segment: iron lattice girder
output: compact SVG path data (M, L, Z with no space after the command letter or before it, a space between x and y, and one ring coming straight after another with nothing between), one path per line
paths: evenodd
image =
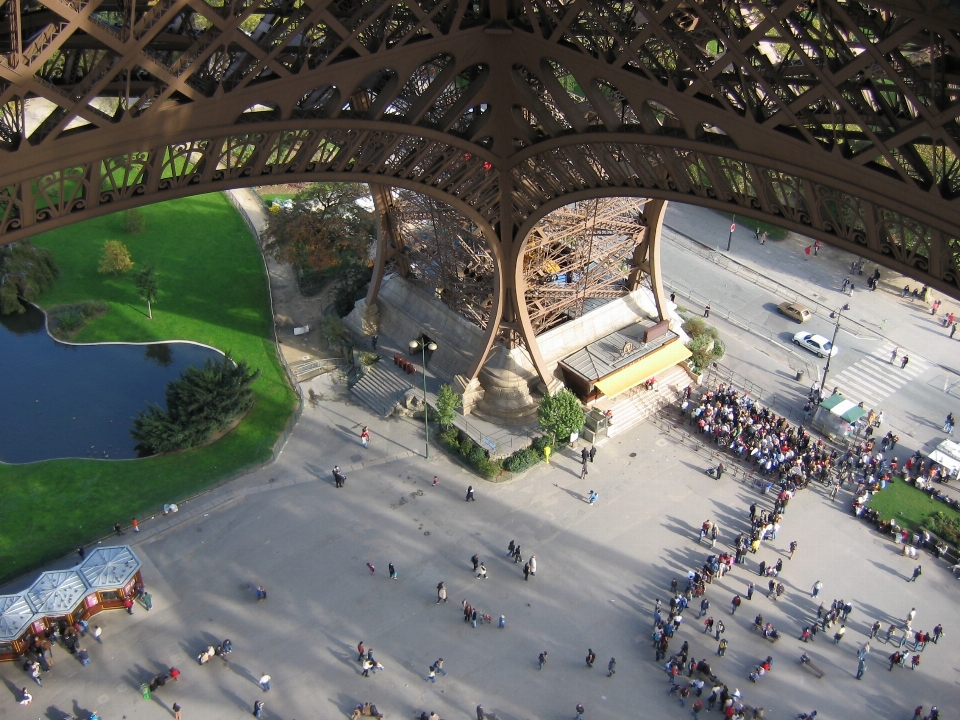
M0 36L7 35L0 67L0 236L5 242L88 216L170 197L243 185L310 179L347 179L410 187L457 206L491 238L498 265L521 257L514 241L548 211L575 199L617 194L676 199L766 219L853 250L959 295L960 198L960 14L947 7L903 0L760 3L687 2L603 3L598 0L465 2L235 3L216 7L201 0L161 0L153 4L108 0L8 0L0 6Z

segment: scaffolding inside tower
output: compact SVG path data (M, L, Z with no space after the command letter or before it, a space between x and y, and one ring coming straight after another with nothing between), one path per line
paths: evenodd
M416 285L480 328L486 328L493 304L494 262L485 239L477 227L458 211L425 195L402 189L393 189L397 231L401 234L403 250L409 269L406 280Z
M525 282L525 301L532 326L537 334L584 314L631 291L628 280L631 271L634 251L645 235L646 223L643 213L647 198L620 198L597 199L572 203L550 213L535 226L528 237L523 260L523 278Z

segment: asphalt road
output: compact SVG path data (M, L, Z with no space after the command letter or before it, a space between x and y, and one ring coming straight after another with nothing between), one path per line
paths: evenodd
M802 330L832 338L835 327L828 310L850 303L850 310L844 313L835 341L840 350L831 360L826 388L839 387L847 398L865 402L865 407L885 412L881 435L890 429L900 436L904 450L930 449L945 437L940 428L948 412L960 413L960 377L954 367L958 348L938 321L950 304L945 303L940 316L932 317L924 304L912 303L899 297L900 278L883 279L877 292L867 291L864 279L873 269L868 266L863 277L853 277L860 287L850 296L838 292L854 256L833 248L822 248L817 258L803 259L804 239L795 237L759 245L748 231L738 230L732 254L709 252L711 242L724 249L730 221L717 213L678 205L667 214L662 258L665 287L677 293L676 304L700 315L705 304L711 304L710 322L720 328L727 352L722 364L763 389L765 399L783 411L792 410L798 420L810 385L821 380L825 360L793 344L793 335ZM816 315L802 325L778 313L777 304L804 295ZM899 360L905 353L911 358L906 368L901 370ZM898 361L890 363L892 349L899 348ZM729 256L745 265L734 266L725 261ZM804 371L803 381L795 380L798 368ZM706 244L694 247L691 237ZM744 272L744 266L760 273Z

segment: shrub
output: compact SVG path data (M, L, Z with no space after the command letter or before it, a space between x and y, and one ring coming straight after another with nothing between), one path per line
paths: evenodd
M488 453L481 447L475 444L467 456L469 461L476 466L479 467L482 461L489 459Z
M86 301L79 303L54 307L47 312L50 323L51 332L58 337L64 337L72 335L81 328L91 319L105 314L109 309L107 303L100 301Z
M535 438L532 443L532 447L539 453L541 457L543 456L545 447L554 445L554 439L546 435Z
M58 314L56 319L58 328L67 333L71 333L78 329L84 324L85 320L83 313L77 308L72 307Z
M460 446L460 452L463 457L468 458L470 457L473 451L477 446L475 442L468 437L461 439Z
M532 447L528 447L514 452L504 463L504 467L509 471L515 473L519 473L524 471L537 464L543 460L543 454Z
M490 478L497 477L502 471L501 465L496 461L485 456L477 465L477 470L486 477Z
M144 232L146 224L145 217L140 209L135 208L123 212L123 221L124 229L130 234L136 235Z
M122 272L128 271L134 267L128 248L121 242L114 240L110 240L105 242L100 262L98 268L98 272L102 274L110 274L115 276Z
M938 511L924 520L922 525L949 543L956 546L960 545L960 520L947 516L942 512Z

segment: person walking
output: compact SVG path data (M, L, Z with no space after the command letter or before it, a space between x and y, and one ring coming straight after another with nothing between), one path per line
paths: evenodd
M363 641L360 641L357 646L358 656L357 660L358 662L362 661L366 653Z
M258 682L264 692L270 691L271 676L264 672Z
M548 654L547 651L542 651L538 657L538 669L541 671L546 662Z
M342 475L339 466L335 466L332 471L333 476L335 483L335 487L339 488L343 486L342 479L341 481Z
M731 602L732 610L731 614L735 614L737 610L740 606L742 602L740 595L735 595Z
M588 462L589 456L589 452L587 448L583 447L581 451L581 462L584 463L584 464Z
M749 582L747 588L747 600L751 602L755 589L755 585L753 582Z
M479 570L477 576L479 578L487 579L487 570L484 564L482 562L479 566Z
M131 521L131 526L133 530L135 533L139 533L139 523L136 517L134 517Z
M717 622L715 630L715 639L718 640L720 639L720 635L725 632L725 627L721 619L720 621Z
M388 563L388 571L390 579L398 579L398 574L393 563Z
M614 657L612 657L608 663L608 673L607 677L611 677L615 674L616 670L616 661Z
M582 462L582 465L580 477L581 480L585 478L588 474L587 460L586 462L586 460Z
M21 691L21 698L19 704L25 706L32 705L33 697L28 691L27 687L22 687L20 693Z
M525 579L526 582L527 580L528 582L531 571L530 564L528 561L524 566L523 571Z
M592 649L588 647L588 652L586 658L586 664L588 668L592 668L596 660L596 656Z
M915 582L922 572L921 567L923 566L919 565L913 570L912 577L908 579L907 582Z
M590 490L588 494L588 504L595 504L598 498L598 494L594 490Z
M368 562L367 564L366 562L366 566L370 571L371 575L375 575L375 567L372 563Z
M478 720L485 720L485 713L482 705L478 705L476 709L477 719Z
M436 660L434 664L435 671L445 676L448 674L443 668L444 659L441 657Z
M175 720L182 720L181 710L182 710L181 706L177 703L174 703L172 707L173 712Z
M97 625L93 626L92 634L94 638L98 643L102 645L103 643L101 638L102 634L102 628Z
M789 546L789 559L792 560L795 554L798 547L798 541L792 541Z
M465 501L475 501L475 496L473 486L469 485L466 491Z
M362 430L360 434L360 439L363 447L367 449L370 438L370 434L369 430L367 426L363 426Z
M908 355L904 355L901 360L901 369L905 369L905 368L909 362L909 357Z
M871 627L869 638L872 639L876 638L882 626L880 621L876 621Z
M471 559L473 567L473 571L476 572L480 564L479 554L474 554Z
M263 710L264 706L264 702L260 700L256 700L254 704L253 715L258 719L262 718Z
M813 584L812 590L811 597L816 598L823 586L822 582L818 580Z
M865 658L858 658L858 666L856 675L856 679L861 680L865 670Z
M437 586L437 603L435 604L440 604L442 602L447 602L447 593L444 582L440 582Z
M117 536L122 536L125 534L122 529L122 528L119 522L114 525L114 529L115 531Z
M584 715L585 711L584 707L580 702L576 706L576 715L574 720L585 720Z
M957 324L958 323L954 322L951 327L949 338L952 340L957 330Z
M709 318L711 307L709 303L705 306L703 316L705 318Z
M591 445L590 451L588 455L589 459L590 462L593 463L597 452L595 446Z
M839 644L845 634L846 630L845 625L841 625L840 627L834 635L835 644Z
M717 655L721 657L725 656L726 651L728 646L727 640L723 637L719 642L718 646Z

